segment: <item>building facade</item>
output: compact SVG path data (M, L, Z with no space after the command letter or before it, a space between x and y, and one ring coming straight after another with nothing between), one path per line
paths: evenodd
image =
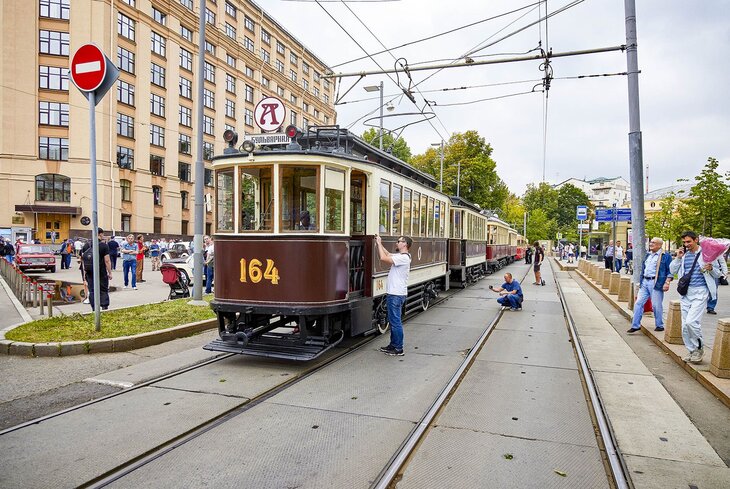
M193 233L194 180L204 178L206 202L212 202L214 192L212 170L206 169L204 175L195 175L197 102L198 30L202 1L206 20L203 132L203 153L207 169L211 158L226 146L221 136L227 128L242 134L259 132L252 118L256 102L266 96L277 96L287 104L286 124L292 123L302 127L335 123L333 83L320 77L329 68L255 3L243 0L3 0L0 4L2 24L0 35L0 203L0 234L7 237L36 238L48 243L70 237L90 235L91 226L81 224L82 217L91 215L88 102L67 76L71 56L83 44L94 42L120 69L119 80L96 107L98 212L100 226L116 234L132 232L154 236L185 237ZM211 232L212 205L207 206L205 230Z
M557 190L564 185L570 184L582 190L586 194L593 205L597 208L610 207L615 203L620 207L629 202L631 197L630 184L623 177L605 178L604 176L590 180L571 178L560 183L554 186Z

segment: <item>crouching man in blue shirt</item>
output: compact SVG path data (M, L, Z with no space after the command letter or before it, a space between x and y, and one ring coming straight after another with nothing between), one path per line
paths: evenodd
M523 301L523 292L518 281L513 278L511 273L506 273L504 276L505 283L503 283L501 287L497 287L489 286L492 290L499 293L501 297L497 299L497 302L503 306L510 307L511 311L516 311L521 310L521 305Z

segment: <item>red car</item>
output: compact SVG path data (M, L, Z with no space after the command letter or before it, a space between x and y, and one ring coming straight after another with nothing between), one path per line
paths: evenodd
M54 255L54 251L51 246L39 244L22 244L15 256L15 265L23 271L34 269L43 269L52 272L56 272L56 259Z

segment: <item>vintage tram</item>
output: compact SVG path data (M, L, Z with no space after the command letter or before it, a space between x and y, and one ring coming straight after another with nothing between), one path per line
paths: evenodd
M459 197L451 197L450 226L449 230L448 253L451 286L464 288L467 284L475 282L488 274L486 247L487 220L479 207Z

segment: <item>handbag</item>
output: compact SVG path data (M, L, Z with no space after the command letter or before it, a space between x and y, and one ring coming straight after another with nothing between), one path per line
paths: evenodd
M681 277L678 282L677 290L680 295L685 296L688 292L689 284L690 286L691 276L697 263L699 256L698 252L694 261L690 271Z
M719 284L722 285L726 286L730 284L729 283L727 277L723 276L719 278Z

